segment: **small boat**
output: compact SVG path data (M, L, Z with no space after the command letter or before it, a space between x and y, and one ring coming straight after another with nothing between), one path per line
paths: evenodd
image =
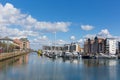
M50 52L48 57L51 58L56 58L56 56L55 52Z
M64 52L63 54L63 58L72 58L73 56L74 55L70 52Z
M79 52L72 52L74 58L80 58L81 56Z
M95 57L98 59L118 59L118 56L116 55L105 55L107 54L99 53L101 54Z
M38 50L37 53L38 55L42 56L42 50Z
M85 59L90 59L92 58L88 55L82 55L82 58Z

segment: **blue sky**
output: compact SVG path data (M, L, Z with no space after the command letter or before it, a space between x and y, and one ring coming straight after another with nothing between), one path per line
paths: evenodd
M4 33L4 36L9 36L13 38L16 37L23 37L27 36L31 43L32 47L34 46L34 47L39 48L40 45L43 45L50 42L54 40L54 34L52 33L56 32L56 40L57 42L62 44L70 42L74 40L74 41L78 41L82 43L84 38L93 37L96 35L102 36L105 37L119 37L120 31L119 32L120 28L119 26L120 24L120 1L118 0L41 0L37 1L33 0L0 0L0 5L2 5L0 13L1 12L2 13L0 17L2 25L1 26L1 32ZM16 33L16 34L13 33L8 35L9 32L12 31ZM3 15L5 14L3 13L8 13L8 14ZM39 44L38 46L36 46L34 45ZM7 8L11 7L12 8L10 9ZM8 31L7 30L6 32L7 28L9 28ZM10 11L11 10L11 15L10 13L9 15ZM7 19L8 20L4 20L5 19L3 18ZM28 21L31 20L32 22ZM12 6L12 7L10 6L11 4ZM5 21L4 25L3 23ZM17 11L14 10L16 9ZM18 17L19 15L19 19ZM15 19L15 23L14 21Z

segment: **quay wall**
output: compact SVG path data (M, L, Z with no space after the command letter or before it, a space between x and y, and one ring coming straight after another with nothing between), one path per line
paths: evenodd
M28 54L30 52L22 51L14 51L16 52L5 53L1 53L0 56L0 61L6 60L11 58L16 57L21 55Z

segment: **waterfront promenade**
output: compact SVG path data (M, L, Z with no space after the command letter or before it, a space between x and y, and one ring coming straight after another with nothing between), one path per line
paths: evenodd
M5 53L1 53L0 56L0 61L12 58L13 57L19 56L25 54L29 53L29 51L13 51L15 52Z

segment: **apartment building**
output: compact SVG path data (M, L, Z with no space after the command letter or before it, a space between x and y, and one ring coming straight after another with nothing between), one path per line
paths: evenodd
M64 51L67 52L81 52L82 51L83 53L82 49L78 43L73 43L69 44L65 44L64 47Z
M105 51L105 39L96 37L94 39L90 39L90 38L85 41L84 44L84 53L91 55L95 55L99 53L104 53Z
M116 54L117 46L117 40L114 38L105 38L107 39L95 37L94 39L89 39L84 42L84 52L87 54L91 55L95 55L101 53L107 54L114 55Z
M106 49L105 53L109 54L114 55L116 54L117 46L117 40L114 38L106 38L106 44L105 51Z
M25 50L30 49L30 43L28 39L26 38L23 38L19 39L14 39L13 42L18 45L16 46L21 50Z

